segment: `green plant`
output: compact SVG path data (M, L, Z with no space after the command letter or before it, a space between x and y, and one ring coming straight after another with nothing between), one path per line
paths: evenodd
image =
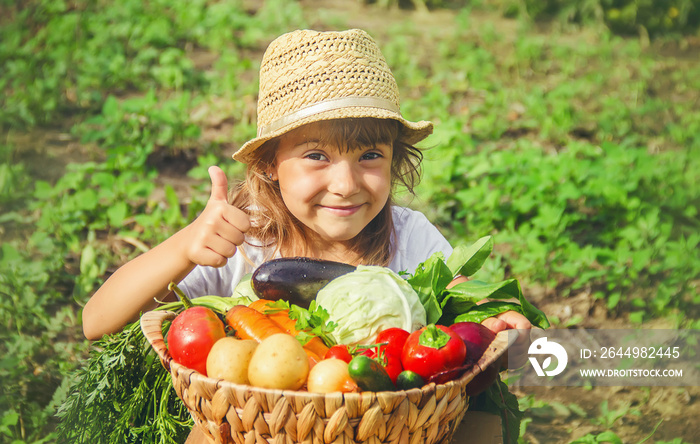
M69 395L58 411L58 416L61 420L57 432L60 442L83 443L140 442L176 443L183 442L193 424L184 406L176 396L170 380L170 374L162 369L158 357L144 338L139 322L135 322L126 327L122 332L107 336L96 342L88 362L74 374L68 389Z
M16 242L4 242L0 250L0 326L0 377L3 381L3 389L0 395L0 440L11 442L47 442L54 438L50 428L55 425L54 412L64 394L61 390L63 375L73 370L86 345L74 328L66 327L76 325L76 313L74 307L63 303L63 294L70 281L63 269L63 264L53 256L55 248L50 242L43 245L43 254L29 253L25 245L20 245Z
M504 442L509 443L516 443L520 434L522 421L524 414L520 407L519 402L516 396L510 392L506 383L502 381L499 375L495 383L491 384L486 391L475 397L470 398L469 403L469 409L475 411L500 412Z
M11 211L21 207L22 202L26 195L23 191L27 189L29 179L24 164L16 161L17 153L10 145L0 144L0 203L6 211L0 218L3 221L17 220L19 216Z
M148 145L174 151L187 148L197 143L202 130L190 120L191 109L196 105L188 92L163 100L157 96L155 90L149 90L146 95L120 101L114 96L108 96L103 105L101 113L77 125L74 130L81 138L83 143L98 143L102 146L111 147L112 151L119 146Z
M152 89L198 89L206 86L206 79L193 61L193 46L222 52L231 47L253 47L281 29L289 29L305 26L298 6L295 2L281 1L267 2L254 14L249 13L240 2L208 2L201 0L190 2L158 0L144 3L138 0L98 3L87 0L66 1L32 0L28 3L5 6L8 18L0 29L0 59L4 61L0 70L0 105L0 126L21 127L47 123L64 113L90 113L98 110L109 95L133 91L140 92Z
M621 444L625 441L617 434L611 430L606 430L599 433L589 433L571 442L571 444L591 444L602 443ZM600 417L602 422L599 424L607 423L612 421L608 427L618 420L622 416L626 414L624 411L621 416L619 411L607 411L607 402L604 408L601 404L601 409L602 413ZM637 444L642 444L647 441L653 436L660 425L663 421L663 419L658 421L652 431L643 439L637 442ZM621 409L626 411L626 406Z
M507 15L523 15L536 20L544 20L554 18L564 23L603 23L616 33L625 34L637 34L641 28L649 35L654 36L686 33L691 34L696 31L700 25L700 11L696 3L691 0L644 0L640 1L630 0L587 0L583 1L557 0L538 1L534 0L517 1L509 0L498 0Z
M609 430L596 434L590 433L571 442L571 444L593 444L600 443L621 444L623 443L622 439L615 433Z
M609 308L614 309L620 301L662 312L673 306L683 308L689 289L683 276L698 274L700 265L691 259L681 263L676 258L690 258L700 239L695 233L697 226L694 220L700 198L693 189L694 176L691 158L679 163L677 153L660 153L652 157L642 150L606 143L600 148L583 143L569 144L568 149L549 155L536 146L521 142L517 150L507 151L488 150L474 153L467 157L454 158L455 166L449 189L431 198L447 208L455 233L464 236L493 231L514 249L510 264L515 275L527 274L537 280L561 281L560 277L571 279L570 290L590 286L600 289L607 298ZM623 296L641 280L648 280L665 282L656 299L648 302Z
M626 405L621 405L616 409L610 409L608 400L604 400L600 405L600 415L592 420L594 423L599 425L605 428L611 428L618 420L626 415L631 412L630 406ZM635 414L639 414L638 410Z

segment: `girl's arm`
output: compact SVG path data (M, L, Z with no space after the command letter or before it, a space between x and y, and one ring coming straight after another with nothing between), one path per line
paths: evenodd
M140 313L156 308L156 300L163 300L169 293L167 287L170 281L179 282L194 268L195 264L189 261L183 251L188 237L186 231L182 230L159 245L122 266L102 285L86 304L83 310L83 331L86 337L91 340L97 339L106 334L117 332L128 323L136 320Z
M224 173L217 167L211 167L209 171L212 182L211 195L204 210L196 220L151 250L141 255L119 268L94 294L83 309L83 332L88 339L96 339L106 334L118 331L141 314L156 307L156 300L163 300L169 293L167 287L170 282L180 282L197 265L221 267L233 256L244 240L244 234L250 227L249 218L245 213L227 202L228 184Z

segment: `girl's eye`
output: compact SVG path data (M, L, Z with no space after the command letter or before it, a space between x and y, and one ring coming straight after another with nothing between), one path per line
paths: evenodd
M371 151L366 153L362 155L361 159L364 160L372 160L380 158L384 157L383 156L380 152Z
M319 152L313 152L308 154L307 155L306 153L305 158L312 160L322 161L327 159L325 155Z

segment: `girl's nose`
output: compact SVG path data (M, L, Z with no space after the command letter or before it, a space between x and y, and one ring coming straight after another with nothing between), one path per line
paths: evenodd
M331 193L339 195L346 198L358 192L360 188L360 182L358 176L358 174L349 162L338 162L333 168L329 169L329 174L328 178L329 182L328 189Z

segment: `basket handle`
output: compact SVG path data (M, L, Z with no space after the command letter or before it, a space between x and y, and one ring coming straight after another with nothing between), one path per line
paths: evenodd
M465 365L441 372L430 378L429 381L434 381L439 379L448 375L461 383L468 383L481 372L485 371L488 367L493 365L504 355L507 350L515 341L516 337L510 334L505 330L496 334L495 338L484 352L479 361L474 364Z
M153 310L147 312L141 316L140 321L141 328L145 336L149 343L156 352L166 370L170 371L170 363L172 359L165 342L162 331L162 324L167 320L174 319L178 315L174 312L165 310Z
M501 357L505 354L508 349L514 344L517 338L515 335L511 335L506 329L498 333L497 333L495 338L489 346L487 350L477 363L480 368L484 369L493 364Z

